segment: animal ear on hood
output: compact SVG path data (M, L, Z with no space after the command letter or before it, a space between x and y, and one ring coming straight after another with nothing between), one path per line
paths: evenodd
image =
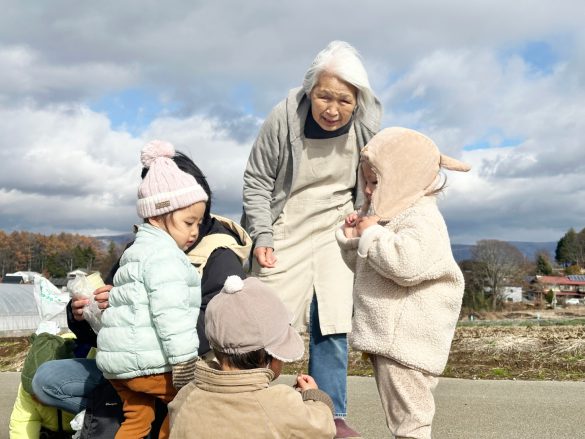
M440 167L443 168L454 171L466 172L470 170L471 168L469 165L451 157L441 154L440 159Z

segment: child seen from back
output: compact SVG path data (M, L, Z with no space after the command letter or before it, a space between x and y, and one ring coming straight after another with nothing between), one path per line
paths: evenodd
M103 326L98 335L97 365L116 390L122 400L125 419L116 435L116 439L135 439L147 436L155 416L154 407L157 398L166 403L171 401L179 388L192 378L199 345L196 329L201 297L199 275L183 252L197 240L199 226L204 214L208 197L194 177L180 170L172 159L175 153L173 146L168 142L154 141L145 146L141 154L142 164L149 169L138 190L137 212L145 222L138 226L134 244L124 252L114 279L114 287L109 294L109 306L102 314ZM169 436L168 417L160 428L159 439Z
M270 386L270 382L279 376L284 362L297 361L305 353L303 340L291 325L293 318L281 301L268 287L256 278L241 279L237 276L229 276L221 292L211 300L206 310L205 323L206 335L217 358L217 363L197 362L194 380L181 389L176 397L169 405L172 439L195 438L206 439L248 437L257 439L294 438L330 439L334 437L336 430L333 418L333 404L328 395L319 390L313 378L308 375L297 375L295 389L284 384Z
M365 193L370 203L360 215L352 214L335 234L346 264L355 272L353 329L350 338L352 347L368 354L373 366L377 385L389 428L396 438L431 439L431 425L435 410L433 391L446 364L460 309L464 286L463 276L452 255L447 229L443 218L437 207L436 196L441 188L440 168L458 171L470 170L467 165L442 154L431 140L418 132L403 128L387 128L375 135L362 151L361 169L365 182Z

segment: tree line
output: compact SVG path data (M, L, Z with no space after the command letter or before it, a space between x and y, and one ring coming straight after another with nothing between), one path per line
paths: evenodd
M585 228L577 233L572 227L557 243L554 262L546 250L538 251L534 260L530 260L523 255L518 248L508 242L496 240L479 240L473 248L471 259L460 263L466 282L463 306L469 310L495 310L502 306L502 298L501 293L504 286L517 286L528 287L526 280L527 276L542 275L561 275L580 274L585 266Z
M120 257L121 249L113 241L105 245L96 238L77 234L63 233L47 235L22 231L16 231L9 233L0 230L0 273L3 278L4 274L20 271L32 271L41 273L48 278L54 278L65 277L68 272L79 268L91 271L97 270L103 274L107 273L112 265Z

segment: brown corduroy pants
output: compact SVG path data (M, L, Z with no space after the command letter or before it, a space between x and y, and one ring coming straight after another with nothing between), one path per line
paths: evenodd
M172 384L172 373L168 373L145 376L128 379L114 379L110 381L122 400L125 419L117 433L114 439L131 439L144 438L149 434L152 423L155 417L155 402L157 398L168 404L175 396L177 391ZM161 427L159 434L159 439L167 439L169 436L169 419L167 415Z
M431 426L435 411L434 397L432 393L438 382L438 378L433 375L427 374L404 366L386 357L368 354L373 366L378 390L385 413L388 427L396 438L431 439Z

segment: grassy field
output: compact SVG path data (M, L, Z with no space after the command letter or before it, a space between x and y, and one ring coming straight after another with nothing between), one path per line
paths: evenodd
M585 381L585 310L560 310L555 310L488 313L473 321L463 320L458 324L452 345L448 363L443 375L447 377L473 379L563 380ZM349 367L349 375L372 376L373 374L369 361L363 359L361 353L350 350ZM293 373L298 370L307 370L307 358L302 361L286 366L286 372Z
M585 309L565 310L560 309L535 312L520 311L516 312L488 313L473 321L461 321L456 330L447 367L443 375L447 377L475 379L562 380L585 381ZM20 371L29 345L27 338L0 338L0 371ZM350 350L349 363L349 375L372 376L372 370L369 361L363 359L361 353ZM307 371L307 354L302 361L285 365L284 373L293 374L300 371Z

